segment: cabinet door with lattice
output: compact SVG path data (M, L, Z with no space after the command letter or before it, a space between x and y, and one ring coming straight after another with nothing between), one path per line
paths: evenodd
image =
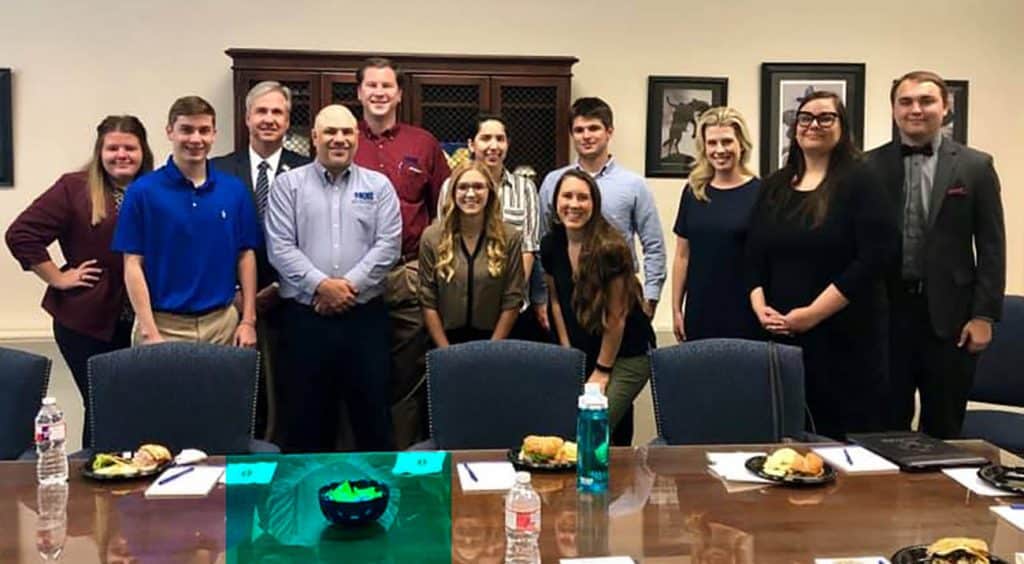
M324 105L333 104L342 104L352 111L357 120L361 119L363 110L357 95L358 86L356 80L356 76L354 72L348 73L323 73L322 82L323 87L322 98Z
M567 115L569 104L568 80L560 78L532 77L494 77L491 82L494 111L503 115L507 123L510 146L505 166L514 171L526 167L534 171L537 185L547 173L568 161L567 133L569 125Z
M320 74L314 73L284 72L280 71L266 72L257 71L240 73L235 78L243 84L236 84L236 92L246 92L261 81L268 80L277 81L289 89L291 94L291 110L290 125L283 142L285 148L306 156L312 156L312 151L310 135L314 116L321 106ZM236 124L236 151L247 146L248 134L243 118L242 123ZM241 106L235 114L242 116L246 115L244 94L235 102Z
M458 75L432 75L430 76L413 76L410 82L411 96L407 96L411 111L410 119L412 123L430 131L439 141L447 154L451 156L458 150L466 147L467 140L474 134L476 117L480 113L488 110L490 99L490 82L487 77Z

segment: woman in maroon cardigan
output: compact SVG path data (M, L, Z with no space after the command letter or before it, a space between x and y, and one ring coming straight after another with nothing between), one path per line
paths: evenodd
M87 361L91 356L129 346L133 316L124 286L122 258L110 250L122 195L130 182L153 169L153 155L148 145L144 125L135 116L108 116L97 126L97 136L91 161L83 171L65 174L15 219L6 233L6 242L11 252L25 270L31 270L48 285L42 305L53 318L54 337L81 393L86 411L89 405L87 371ZM56 239L67 263L58 269L46 249ZM87 410L83 434L83 448L91 446L91 432Z

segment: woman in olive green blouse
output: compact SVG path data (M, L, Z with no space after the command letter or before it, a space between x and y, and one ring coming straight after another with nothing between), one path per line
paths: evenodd
M420 298L427 332L438 348L473 340L498 340L506 338L514 324L523 301L522 235L514 228L503 223L500 197L493 181L484 164L472 161L454 170L450 179L451 189L446 192L444 201L438 203L442 210L440 218L423 232L420 243Z

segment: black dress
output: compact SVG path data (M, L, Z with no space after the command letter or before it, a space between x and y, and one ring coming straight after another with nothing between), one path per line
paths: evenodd
M749 290L762 286L767 304L785 315L792 309L807 306L832 283L850 303L844 308L809 331L790 338L776 338L781 342L803 348L806 400L818 433L841 439L846 433L882 430L884 397L888 370L888 311L882 275L895 259L898 247L896 218L879 185L858 165L843 174L831 197L825 221L816 228L797 209L811 193L791 189L785 168L767 179L752 220L747 249ZM775 188L784 198L773 205L768 196Z
M759 325L751 307L744 272L744 253L750 220L761 188L761 181L755 178L742 185L728 190L721 190L708 185L705 190L711 201L697 201L689 185L683 189L673 233L689 241L689 259L686 276L686 299L684 321L687 340L707 338L732 338L765 339L767 335Z

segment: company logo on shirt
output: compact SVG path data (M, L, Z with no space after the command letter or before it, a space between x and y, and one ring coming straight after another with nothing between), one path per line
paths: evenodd
M355 201L362 202L372 202L374 199L374 193L370 191L364 191L362 192L354 192L353 195Z

